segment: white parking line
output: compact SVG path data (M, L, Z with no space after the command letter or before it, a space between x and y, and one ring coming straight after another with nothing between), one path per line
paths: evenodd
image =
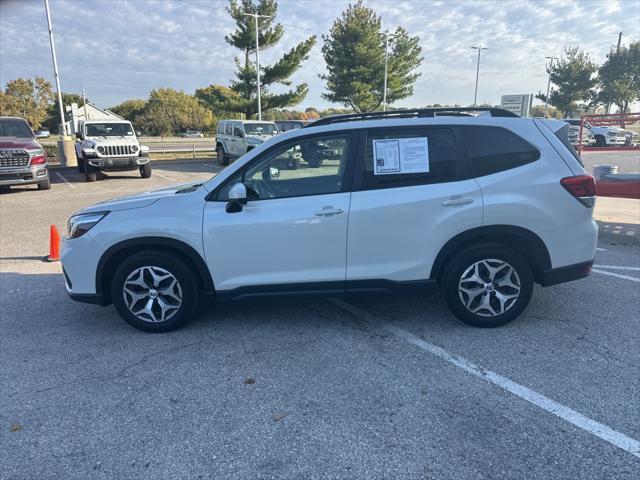
M178 181L173 179L169 177L167 177L161 174L156 171L154 171L153 174L154 175L169 181L174 182L178 182Z
M592 271L593 272L597 273L611 276L636 282L640 283L640 278L624 275L597 269L593 268Z
M66 185L73 189L77 188L67 180L63 175L58 172L54 172Z
M601 423L589 418L566 406L494 372L485 369L462 357L454 355L441 347L426 341L407 331L391 324L347 302L337 299L330 299L333 304L375 326L381 328L406 341L459 368L507 391L530 403L619 448L640 458L640 442Z
M636 271L640 271L640 267L617 266L615 265L603 265L597 264L599 265L593 265L594 268L603 268L617 270L625 270Z

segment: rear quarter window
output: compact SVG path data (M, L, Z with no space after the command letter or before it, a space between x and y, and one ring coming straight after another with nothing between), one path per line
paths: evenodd
M488 126L462 126L461 131L465 141L473 176L477 177L491 174L519 167L534 162L540 158L540 152L532 145L522 138L505 128Z

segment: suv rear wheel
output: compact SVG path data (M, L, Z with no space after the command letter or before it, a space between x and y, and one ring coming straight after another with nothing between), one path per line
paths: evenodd
M500 326L510 322L519 316L527 306L531 298L533 289L533 276L529 265L522 255L507 246L498 244L480 244L465 249L449 262L444 273L442 285L447 303L456 317L469 325L487 328Z
M135 328L149 332L165 332L179 328L192 318L197 309L199 297L198 285L192 270L176 256L162 252L143 252L130 257L121 264L114 273L111 288L111 297L115 307L124 320Z

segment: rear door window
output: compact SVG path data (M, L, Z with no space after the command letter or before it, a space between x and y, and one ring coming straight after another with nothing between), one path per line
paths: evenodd
M540 153L535 147L522 138L505 128L489 126L461 126L460 129L465 140L473 176L479 177L511 169L531 163L539 159Z
M225 129L225 134L229 136L232 136L233 130L233 126L231 123L227 123Z
M367 131L366 136L363 159L358 168L357 177L360 189L365 190L392 188L456 181L459 161L459 153L453 130L447 127L414 127L398 129L374 129ZM413 160L422 165L428 165L428 171L423 171L412 173L395 173L379 174L380 170L374 163L374 147L378 153L379 146L384 146L383 140L390 140L389 146L396 140L401 142L404 140L416 140L417 146L428 144L425 153L419 153ZM418 158L421 154L425 158ZM373 170L378 169L378 174ZM384 161L379 158L378 162Z

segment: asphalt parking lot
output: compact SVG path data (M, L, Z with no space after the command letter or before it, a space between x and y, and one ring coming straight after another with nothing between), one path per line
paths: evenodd
M424 479L512 478L543 479L635 479L640 478L640 249L601 241L593 274L586 279L545 289L537 286L530 306L518 320L500 329L482 330L466 326L453 318L439 294L302 300L275 300L214 305L202 309L196 320L180 331L158 335L142 333L126 325L112 308L75 303L67 298L58 263L45 263L50 223L63 229L68 217L83 206L117 196L205 178L219 170L210 162L156 162L153 177L143 180L135 173L110 176L97 183L84 183L77 172L53 170L51 191L17 188L0 195L0 479L170 478L355 479L419 478Z

